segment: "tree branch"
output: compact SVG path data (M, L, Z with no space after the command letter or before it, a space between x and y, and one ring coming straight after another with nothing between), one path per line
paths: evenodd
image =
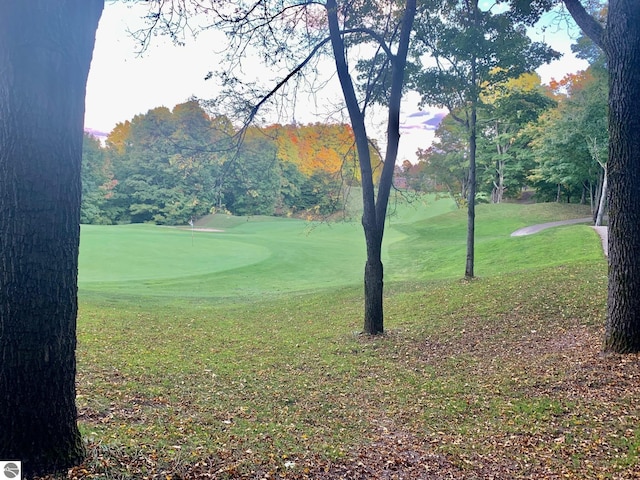
M590 15L581 3L580 0L563 0L564 4L576 23L587 36L599 47L606 52L606 50L604 43L604 29L593 16Z
M372 29L368 28L360 27L362 28L355 28L340 30L341 34L358 33L363 33L368 35L376 41L385 52L389 58L393 59L395 55L392 52L390 48L387 44L384 38Z
M329 36L316 45L305 59L287 74L283 79L278 82L276 86L267 93L251 110L250 114L245 122L245 126L248 126L253 120L261 107L286 84L293 77L303 69L322 47L330 41Z
M253 107L245 124L249 125L255 117L259 109L263 105L287 83L294 76L305 67L322 47L330 41L330 37L326 37L317 44L305 59L290 72L270 91ZM343 35L354 33L363 33L368 35L375 40L385 52L392 61L395 57L384 40L384 38L371 29L365 28L353 28L351 29L340 30L340 34Z

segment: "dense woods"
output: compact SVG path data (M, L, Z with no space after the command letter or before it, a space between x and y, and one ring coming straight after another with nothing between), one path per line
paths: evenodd
M97 139L86 133L84 144L82 222L100 224L153 222L159 224L186 224L191 220L214 212L227 212L237 215L301 215L314 217L327 215L341 209L344 188L359 182L353 132L349 126L338 124L290 125L273 125L263 128L251 127L239 133L227 117L208 115L196 100L192 100L172 108L159 107L117 125L103 144ZM372 148L372 156L378 164L379 158Z

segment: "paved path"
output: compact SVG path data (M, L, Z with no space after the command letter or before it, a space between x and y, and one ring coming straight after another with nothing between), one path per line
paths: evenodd
M540 224L535 225L522 228L512 233L511 236L520 236L534 234L545 229L564 225L568 225L586 223L590 223L594 220L590 217L585 217L583 218L551 222Z
M590 223L594 220L590 217L585 217L583 218L552 222L534 225L522 228L513 232L510 236L521 236L533 234L545 229L565 225L569 225L585 223ZM599 227L593 227L600 236L605 256L608 256L608 230L606 226L601 226Z
M608 256L608 228L605 226L596 226L598 227L593 227L600 236L605 256L609 257Z

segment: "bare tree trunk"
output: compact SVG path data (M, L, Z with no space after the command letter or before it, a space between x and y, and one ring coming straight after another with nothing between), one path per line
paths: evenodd
M477 100L472 101L469 130L469 178L468 201L467 236L467 251L465 273L465 278L474 278L475 222L475 209L476 187L476 146Z
M327 0L326 5L329 23L331 42L338 75L355 137L362 182L363 206L362 222L365 235L367 257L364 276L364 332L371 335L384 333L383 318L383 265L381 259L382 245L386 214L397 154L400 136L399 129L399 116L406 61L411 31L416 9L416 0L407 0L400 33L397 53L391 58L392 74L387 131L387 149L382 172L379 183L377 201L374 187L368 139L364 121L364 114L360 107L349 72L345 52L345 47L340 29L336 0Z
M596 217L595 222L595 226L602 226L603 219L606 208L607 187L608 182L607 177L608 177L606 163L603 166L603 177L601 189L599 199Z
M75 390L75 364L81 165L85 90L97 26L104 0L35 0L28 2L13 0L0 3L0 181L0 288L2 298L0 305L0 459L22 459L25 475L44 474L67 469L82 460L84 451L76 421Z
M597 214L597 210L595 205L594 186L592 181L590 179L589 184L589 192L590 210L592 214L594 217L594 221L595 223L595 218ZM595 192L598 198L600 198L600 193L598 190L598 186L599 182L596 182Z
M505 162L502 160L498 160L497 165L497 184L496 188L497 190L496 199L495 203L502 203L504 198L504 189L505 191L504 182L504 178Z

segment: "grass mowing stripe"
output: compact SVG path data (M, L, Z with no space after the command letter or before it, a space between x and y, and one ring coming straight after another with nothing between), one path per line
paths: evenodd
M86 285L96 282L100 283L170 278L175 278L232 269L259 262L270 255L269 250L262 246L214 233L197 232L192 238L189 231L146 225L124 226L94 226L88 225L82 227L82 240L80 262L80 285Z

